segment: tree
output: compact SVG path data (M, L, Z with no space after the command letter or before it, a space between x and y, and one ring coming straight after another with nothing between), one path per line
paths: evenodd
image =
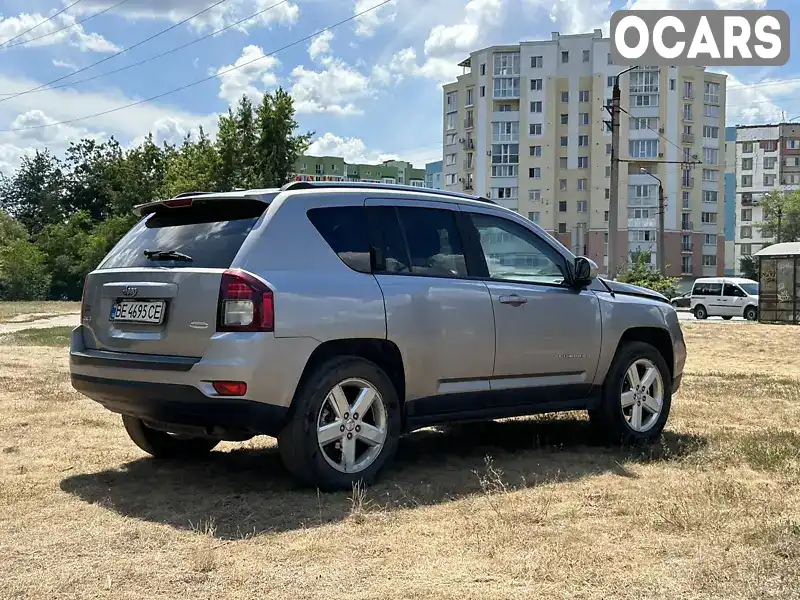
M630 261L625 265L621 273L617 278L618 281L644 287L660 293L670 298L674 297L676 294L678 279L661 275L659 271L651 264L650 252L639 250L631 253Z
M98 144L95 140L87 139L71 143L66 153L64 164L64 205L69 215L77 211L86 211L94 222L103 220L111 214L115 197L122 193L127 182L120 177L120 163L124 160L122 148L115 139L111 138L108 142Z
M274 95L266 92L257 111L256 123L259 131L256 165L256 179L260 187L279 187L288 182L298 157L308 148L312 133L293 135L299 124L294 119L295 111L292 97L280 87Z
M181 147L175 151L167 155L163 194L166 197L172 197L180 193L196 191L216 191L218 187L216 178L219 171L220 156L216 147L207 136L201 127L197 142L192 141L191 135L187 135Z
M87 260L94 246L91 239L91 232L93 225L90 215L84 211L79 211L61 223L47 225L35 238L36 244L45 256L45 263L52 279L49 294L50 299L59 299L80 300L84 277L91 269Z
M764 218L763 222L757 226L764 237L775 237L777 243L800 241L800 190L788 192L773 190L764 196L761 201Z
M50 283L50 277L45 261L45 256L36 246L26 239L22 238L17 238L4 245L0 246L0 298L7 300L38 300L46 297Z
M759 264L758 259L749 255L740 257L740 270L743 277L757 281L759 280Z
M28 233L24 225L20 222L13 218L4 211L0 209L0 247L7 245L13 241L20 239L28 239Z
M0 176L0 207L24 224L31 233L37 233L47 224L59 222L67 212L62 202L64 195L64 178L60 162L46 149L42 151L37 150L33 156L24 156L18 169L12 177Z

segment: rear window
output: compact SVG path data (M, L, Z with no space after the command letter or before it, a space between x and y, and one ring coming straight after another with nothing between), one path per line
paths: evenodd
M363 206L346 206L344 207L329 207L312 209L307 212L309 219L331 248L347 266L356 271L367 273L371 272L370 248L366 212Z
M251 230L268 206L260 201L217 200L213 201L195 201L190 207L172 208L163 208L148 216L131 229L110 252L99 268L103 269L162 266L173 268L228 268ZM179 260L163 256L146 257L145 252L177 252L188 256L192 260Z
M695 283L692 295L697 296L708 296L721 295L722 289L722 283Z

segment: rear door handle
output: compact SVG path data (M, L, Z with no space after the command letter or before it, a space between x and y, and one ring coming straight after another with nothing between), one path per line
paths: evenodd
M503 304L508 304L514 306L519 306L523 304L527 303L527 299L523 297L516 294L513 294L509 296L500 296L499 302Z

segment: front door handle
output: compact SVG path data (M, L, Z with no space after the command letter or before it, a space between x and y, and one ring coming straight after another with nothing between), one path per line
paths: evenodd
M525 298L516 294L513 294L509 296L500 296L499 302L503 304L508 304L514 306L519 306L523 304L527 303L527 298Z

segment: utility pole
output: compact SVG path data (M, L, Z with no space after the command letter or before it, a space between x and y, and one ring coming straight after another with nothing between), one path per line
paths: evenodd
M780 243L781 239L782 214L782 208L779 207L777 211L777 215L778 221L777 230L776 243Z
M632 66L615 76L611 107L605 107L611 114L611 127L612 137L610 191L609 205L608 242L608 273L609 279L614 279L617 274L617 243L619 202L620 128L621 98L621 90L619 86L620 76L636 68L636 66Z
M666 204L663 183L661 179L644 168L640 168L640 172L650 176L657 180L659 185L658 208L658 222L657 245L657 267L659 272L662 276L666 276L665 249L664 233L665 229L665 218Z

